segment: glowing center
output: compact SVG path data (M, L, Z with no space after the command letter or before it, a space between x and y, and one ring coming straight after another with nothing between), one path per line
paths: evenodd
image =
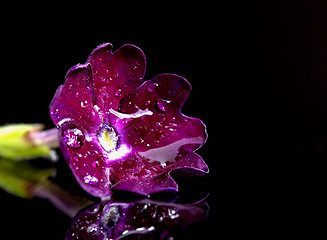
M118 136L115 131L114 128L105 124L101 127L101 128L97 135L98 140L105 151L110 152L116 149L116 148L118 144Z

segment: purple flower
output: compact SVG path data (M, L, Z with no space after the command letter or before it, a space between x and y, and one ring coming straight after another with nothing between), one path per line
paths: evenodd
M68 71L64 84L59 87L50 105L50 115L59 130L59 137L62 151L67 162L80 185L89 193L98 197L103 197L111 194L111 189L126 190L145 195L168 190L177 191L178 187L176 183L169 174L173 170L179 169L189 173L208 173L208 168L204 161L194 151L203 145L207 138L205 126L200 120L183 115L180 110L191 89L190 84L182 77L172 74L160 74L153 79L143 82L146 62L142 50L132 45L124 45L112 54L112 44L103 44L95 49L88 58L86 64L76 65Z

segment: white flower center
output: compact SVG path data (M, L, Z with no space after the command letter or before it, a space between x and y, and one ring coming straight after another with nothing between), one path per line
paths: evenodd
M99 131L97 135L98 140L105 151L110 152L116 149L118 144L118 136L115 131L114 128L105 124L104 124Z

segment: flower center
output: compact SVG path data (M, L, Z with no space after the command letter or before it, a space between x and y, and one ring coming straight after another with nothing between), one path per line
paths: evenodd
M118 136L115 131L113 127L106 124L104 124L100 129L97 135L98 140L105 151L110 152L116 149L116 148L118 144Z

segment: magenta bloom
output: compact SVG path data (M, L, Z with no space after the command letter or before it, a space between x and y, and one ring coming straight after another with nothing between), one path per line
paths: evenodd
M131 191L139 194L146 195L161 191L178 191L176 183L169 174L174 169L184 170L188 173L208 173L208 168L200 156L193 152L205 143L207 138L205 126L199 119L191 118L183 115L180 110L191 89L190 84L182 77L172 74L160 74L153 79L143 82L146 62L143 52L134 45L124 45L112 54L112 44L103 44L94 50L89 57L86 64L75 66L68 71L64 85L59 87L50 105L50 117L59 130L59 137L62 150L65 158L80 185L89 193L98 197L103 197L111 194L111 189L115 189Z

